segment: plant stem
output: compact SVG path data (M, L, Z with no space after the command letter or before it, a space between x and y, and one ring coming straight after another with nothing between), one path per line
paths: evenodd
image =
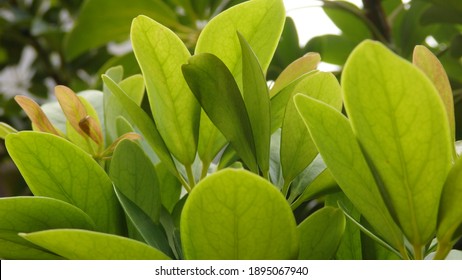
M185 167L187 174L188 179L190 188L191 188L191 190L194 188L195 184L195 179L193 174L192 165L187 165L189 166L185 166Z
M381 3L381 0L362 0L366 16L374 25L387 42L390 42L391 37L390 32L390 27L387 20L387 17Z
M283 197L287 197L290 184L291 181L290 180L286 180L285 179L284 184L281 191L283 192L281 193L285 196Z
M210 167L210 162L202 162L202 168L201 173L200 180L204 179L207 175L209 167Z
M421 245L415 244L413 245L414 249L414 259L417 260L423 260L422 247Z
M402 259L406 260L410 260L409 256L405 247L406 246L402 246L400 249L400 251Z
M178 175L177 177L179 180L181 184L185 189L188 193L190 193L192 189L191 188L189 185L184 179L181 175Z
M451 245L440 241L438 244L437 249L435 255L433 259L436 260L443 260L446 258L450 251L452 247Z

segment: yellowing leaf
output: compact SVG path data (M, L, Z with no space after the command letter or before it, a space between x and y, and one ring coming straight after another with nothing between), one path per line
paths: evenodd
M429 50L423 46L416 46L414 50L413 57L413 63L424 72L427 76L433 83L437 90L443 102L445 107L450 128L453 139L455 139L455 128L454 105L453 95L448 77L441 63L435 55Z
M317 53L308 53L300 58L296 60L289 65L283 70L274 83L274 84L270 91L270 96L271 98L277 94L292 82L304 74L305 74L316 69L321 59L320 55Z
M79 99L75 93L69 88L65 86L55 86L55 94L58 101L68 121L69 121L73 128L80 132L84 136L86 135L81 129L79 125L80 121L84 119L87 115L87 112L84 106Z
M28 97L24 96L15 96L15 100L21 107L25 111L32 123L36 130L43 132L47 132L59 136L61 135L54 127L40 107L35 101Z

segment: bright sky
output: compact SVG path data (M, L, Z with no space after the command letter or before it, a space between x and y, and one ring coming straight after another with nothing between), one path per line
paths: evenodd
M340 32L338 28L334 25L323 11L321 7L322 3L318 0L284 0L287 15L293 18L299 33L299 38L301 45L305 45L308 40L313 37L324 34L339 34ZM349 2L350 2L362 8L362 0L343 0ZM403 3L409 3L411 0L402 0Z

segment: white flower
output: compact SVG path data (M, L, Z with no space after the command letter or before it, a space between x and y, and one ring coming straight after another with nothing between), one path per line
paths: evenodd
M4 99L9 99L17 95L22 95L31 96L29 89L31 86L31 81L35 73L35 69L32 68L32 65L37 55L34 49L29 46L27 46L23 49L19 63L17 65L9 66L5 67L0 73L0 93L7 97Z

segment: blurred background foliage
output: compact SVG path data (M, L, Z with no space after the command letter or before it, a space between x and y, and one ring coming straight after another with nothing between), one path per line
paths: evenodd
M100 75L111 66L123 65L127 76L140 72L128 42L131 19L140 14L144 14L171 28L193 52L198 35L207 22L216 15L244 0L72 0L0 0L0 121L5 122L20 130L29 128L29 124L12 98L18 94L32 96L41 104L51 99L54 86L58 84L67 85L75 91L101 87ZM374 39L382 42L402 57L410 60L414 46L420 44L428 47L438 56L447 71L453 90L456 109L457 139L462 139L462 0L414 0L410 1L392 0L362 0L363 8L345 1L298 0L306 3L306 8L322 5L324 12L340 30L341 34L326 34L312 38L304 45L300 45L297 28L292 19L288 17L278 48L267 74L267 80L273 80L291 62L309 52L320 52L323 61L337 66L337 76L341 76L341 68L352 49L364 39ZM28 190L6 152L4 142L0 140L0 196L22 195L28 194ZM318 28L315 26L298 26L298 28Z

